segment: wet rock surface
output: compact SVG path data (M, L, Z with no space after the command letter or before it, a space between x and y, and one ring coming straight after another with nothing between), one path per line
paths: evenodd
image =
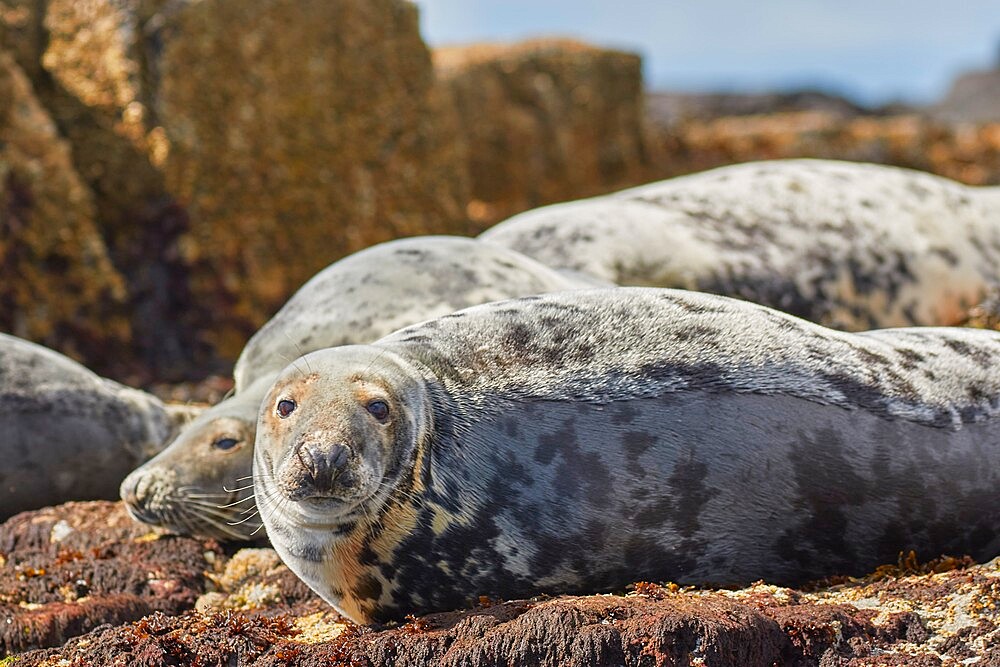
M962 559L944 559L922 567L907 558L862 580L841 578L801 591L760 584L738 591L681 589L675 586L637 583L628 594L549 598L504 602L483 599L476 608L423 616L400 625L360 627L345 621L308 591L279 561L271 549L250 548L228 555L211 542L151 534L130 520L115 503L75 503L17 516L0 527L0 600L0 640L3 651L16 653L17 665L329 665L492 665L505 664L576 665L1000 665L1000 561L977 565ZM71 588L78 578L90 582L87 596Z

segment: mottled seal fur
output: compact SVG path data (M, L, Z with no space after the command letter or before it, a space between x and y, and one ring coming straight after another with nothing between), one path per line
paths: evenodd
M367 346L349 346L310 353L283 371L261 405L254 459L255 496L272 543L286 564L337 610L359 623L399 618L406 614L461 607L481 594L511 599L539 594L620 591L633 580L670 580L686 584L796 583L831 574L861 574L910 548L924 558L946 553L992 558L1000 547L1000 333L956 328L895 329L855 334L833 331L762 306L723 297L669 289L622 288L559 293L482 305L402 330Z
M968 308L980 302L991 285L1000 283L1000 188L973 188L930 174L887 166L823 160L795 159L740 164L651 184L607 196L541 208L514 217L483 233L480 238L519 251L553 267L570 268L620 284L684 288L744 298L835 328L856 331L879 327L953 325L961 322Z
M0 334L0 504L0 521L18 512L74 500L109 499L117 497L118 486L129 471L160 450L178 432L184 411L176 413L154 396L98 376L80 364L50 349L7 334Z
M241 487L248 489L257 414L262 398L280 370L301 354L322 348L353 343L367 343L404 326L475 304L522 295L593 286L597 280L561 274L513 251L465 238L432 236L393 241L371 247L332 264L307 282L249 341L235 365L235 395L206 411L160 454L130 475L121 486L121 495L134 518L182 533L195 533L223 539L249 539L255 533L261 536L248 492L239 494Z

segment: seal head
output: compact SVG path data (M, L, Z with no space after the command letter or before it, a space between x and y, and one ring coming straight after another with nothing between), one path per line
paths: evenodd
M278 379L263 403L257 428L266 434L255 458L260 467L254 476L268 478L266 503L281 512L295 514L300 526L345 529L377 511L413 458L417 442L427 430L426 409L427 401L422 379L412 365L390 352L367 346L348 346L337 349L337 373L308 372L308 355ZM309 404L309 411L299 409L299 404Z
M202 412L164 450L128 475L121 484L120 495L129 514L137 520L183 534L196 534L223 540L251 540L261 535L260 524L255 515L249 473L256 425L255 419L261 398L274 379L273 375L259 379L245 391Z

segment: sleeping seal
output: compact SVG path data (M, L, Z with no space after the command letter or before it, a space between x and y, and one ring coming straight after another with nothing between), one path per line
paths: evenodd
M370 342L401 327L476 304L517 296L604 284L591 278L567 276L510 250L460 237L430 236L391 241L363 250L333 264L308 281L249 341L235 365L235 395L202 413L168 448L133 473L121 484L121 496L133 518L182 533L205 535L225 540L245 540L260 534L249 492L249 480L257 415L260 402L279 371L292 360L306 352L337 345Z
M71 359L43 346L0 332L0 510L0 521L20 512L73 500L114 499L120 483L129 471L158 451L177 433L181 424L190 416L183 408L171 409L154 396L101 377Z
M607 196L540 208L520 214L483 233L480 238L518 251L553 267L574 269L618 284L685 288L748 299L834 328L856 331L881 327L955 325L1000 281L1000 187L975 188L929 174L887 166L825 160L791 159L734 165L638 187Z
M861 574L911 548L922 557L966 553L985 560L1000 550L1000 333L956 328L897 329L854 334L833 331L765 307L718 296L666 289L620 288L556 293L478 306L401 330L369 345L322 350L306 355L282 371L261 405L254 459L255 497L273 546L287 565L323 598L352 620L365 623L462 606L480 594L509 599L539 594L613 592L636 580L670 580L684 584L744 584L759 579L790 585L830 574Z

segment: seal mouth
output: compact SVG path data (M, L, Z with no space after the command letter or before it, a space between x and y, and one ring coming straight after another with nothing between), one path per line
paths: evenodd
M140 497L130 494L123 498L127 513L135 520L177 534L199 536L228 541L250 541L263 529L252 494L242 498L236 492L207 492L197 487L167 488L167 485L151 484Z

